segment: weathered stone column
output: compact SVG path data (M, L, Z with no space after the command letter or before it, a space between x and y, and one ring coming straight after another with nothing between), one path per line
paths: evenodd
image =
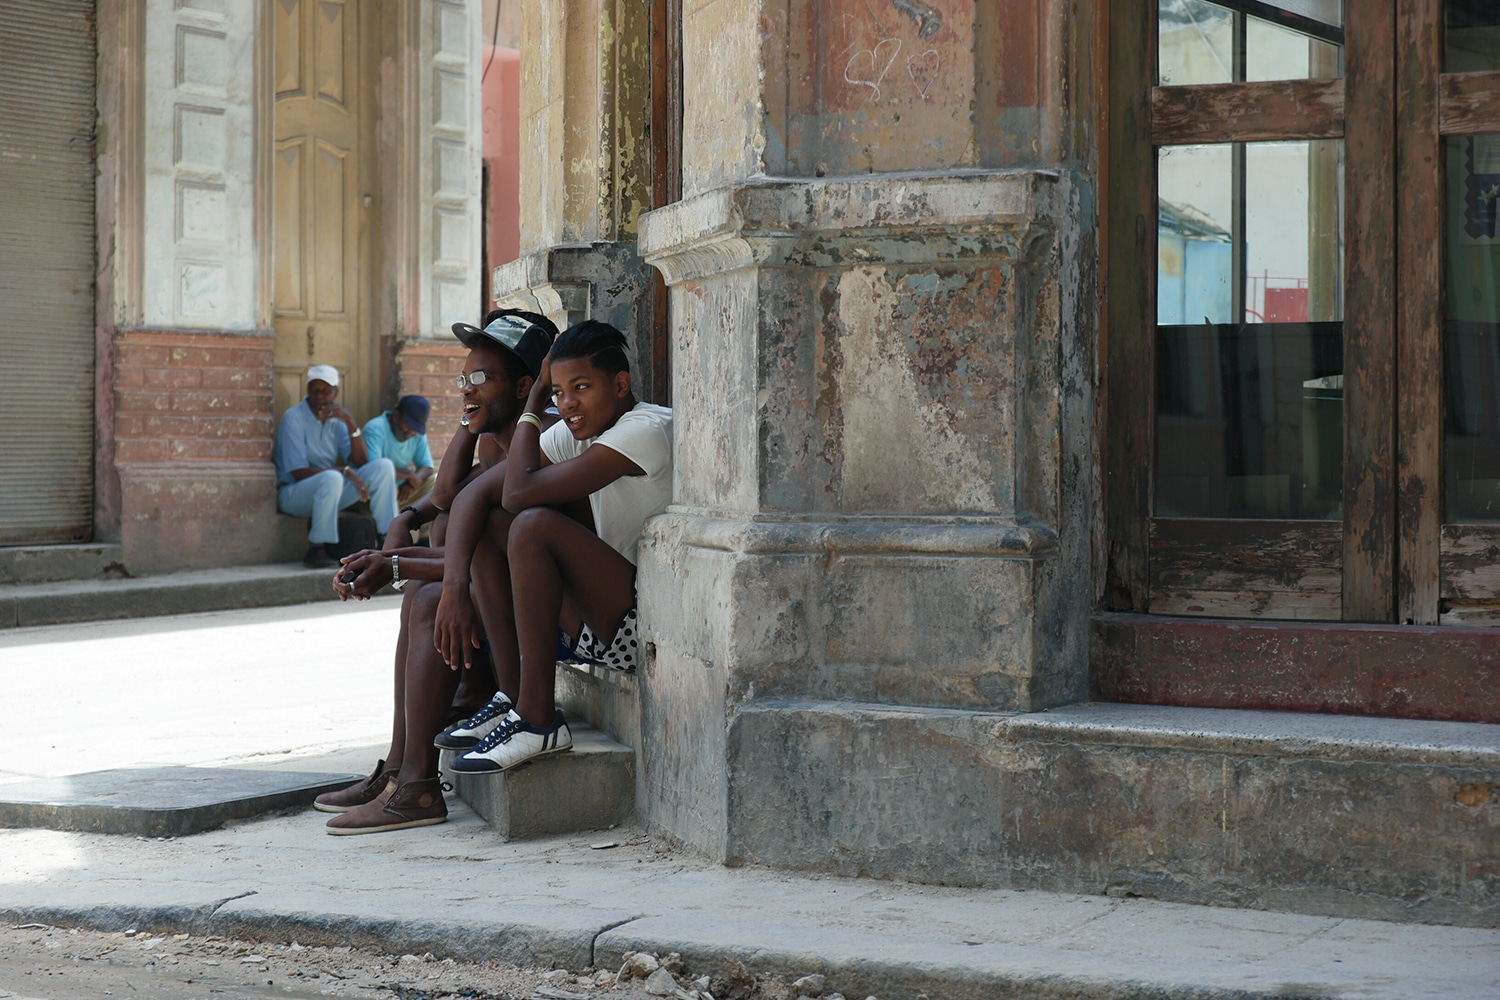
M986 880L983 830L1002 822L994 765L973 738L975 714L1033 710L1086 697L1091 483L1093 182L1078 166L1061 99L1076 50L1063 48L1069 5L1042 3L1043 19L970 3L947 17L925 4L793 3L691 5L684 23L684 201L642 219L641 249L670 285L677 468L675 503L643 541L639 592L651 654L644 682L639 803L653 826L722 858L948 880Z
M649 121L650 115L650 5L634 0L525 0L522 10L521 187L521 257L495 269L490 290L498 305L530 309L548 315L561 328L587 318L606 320L627 333L633 349L632 370L642 398L658 397L652 362L653 313L651 298L652 273L636 250L637 219L650 205Z

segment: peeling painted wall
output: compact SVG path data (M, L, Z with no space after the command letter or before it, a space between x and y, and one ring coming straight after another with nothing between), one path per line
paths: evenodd
M916 170L1054 165L1088 154L1089 133L1070 120L1069 96L1088 75L1088 38L1077 6L1045 2L978 3L968 0L824 0L767 5L761 16L766 41L763 104L766 119L764 169L768 175L825 176Z
M764 172L762 152L766 144L763 111L761 57L762 30L760 4L757 0L683 0L683 113L682 190L685 198Z
M522 4L521 117L521 186L520 247L522 254L561 242L563 232L564 192L564 83L568 72L564 31L572 4L560 3L526 3Z

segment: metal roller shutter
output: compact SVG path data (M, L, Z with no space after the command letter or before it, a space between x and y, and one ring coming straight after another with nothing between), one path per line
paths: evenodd
M0 4L0 544L88 539L91 530L94 447L95 78L96 52L93 0L3 0Z

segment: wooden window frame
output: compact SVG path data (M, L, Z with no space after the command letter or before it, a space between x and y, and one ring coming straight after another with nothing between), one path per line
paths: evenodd
M1500 130L1500 73L1443 73L1443 0L1399 0L1393 5L1349 3L1344 79L1154 88L1157 29L1154 0L1108 0L1108 114L1103 142L1105 305L1101 338L1105 540L1102 612L1094 622L1092 674L1095 696L1122 701L1499 721L1500 629L1467 623L1500 624L1500 526L1443 524L1444 316L1444 206L1443 139ZM1344 563L1340 622L1187 618L1152 613L1151 590L1191 567L1196 549L1213 547L1242 565L1255 561L1233 547L1248 544L1222 521L1177 519L1153 525L1150 508L1153 449L1157 145L1291 139L1279 126L1289 118L1299 120L1303 138L1345 139L1346 388L1382 401L1373 421L1346 420L1345 504L1360 511L1343 522L1286 522L1277 526L1281 544L1329 557L1335 548ZM1265 618L1295 617L1296 610L1270 600ZM1289 594L1317 588L1294 577L1286 584Z
M1293 602L1264 601L1265 594L1288 593L1285 580L1310 579L1325 568L1335 529L1342 570L1337 619L1392 622L1395 615L1395 305L1394 138L1395 12L1384 4L1351 4L1346 17L1345 74L1342 78L1183 86L1154 86L1157 27L1153 0L1114 0L1112 29L1130 25L1134 31L1111 30L1110 206L1107 366L1106 500L1109 537L1106 602L1112 610L1213 614L1190 599L1155 602L1152 591L1173 579L1201 575L1208 568L1192 561L1201 544L1177 545L1178 535L1198 536L1213 525L1239 542L1245 555L1234 582L1246 596L1240 613L1287 615ZM1195 518L1192 525L1151 517L1155 366L1156 148L1172 144L1343 139L1345 146L1344 281L1345 392L1366 418L1345 420L1343 523ZM1256 560L1249 524L1259 524L1272 539L1302 538L1307 544L1267 543L1275 550ZM1134 219L1122 218L1122 208L1135 206Z

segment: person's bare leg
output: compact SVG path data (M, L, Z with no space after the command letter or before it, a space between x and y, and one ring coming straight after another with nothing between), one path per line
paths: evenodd
M498 690L514 701L519 689L519 655L517 650L511 578L506 553L509 531L515 516L502 508L496 507L490 511L486 528L477 545L471 564L470 593L488 642L495 684Z
M475 661L469 670L459 670L459 680L449 711L449 718L467 717L489 702L497 690L495 672L487 662Z
M531 508L517 515L511 527L507 552L510 566L521 673L517 712L529 725L550 727L555 715L554 689L556 653L556 625L566 597L589 626L600 636L611 636L634 603L635 567L586 527L561 512L547 508Z
M411 624L417 587L405 590L400 615L400 623L394 657L394 678L392 734L387 753L369 777L345 789L320 795L313 802L319 811L338 812L356 808L382 790L387 782L383 776L401 769L405 752L407 731L406 710L406 668L408 645L412 632ZM431 645L429 618L428 644Z
M396 644L394 676L394 706L391 742L385 759L388 769L399 770L404 758L406 742L406 669L407 653L411 631L412 610L416 599L416 588L410 588L403 595L400 617L400 627Z
M435 778L438 772L438 750L432 745L433 738L445 728L448 711L459 682L458 672L448 667L433 643L433 622L443 586L439 583L430 582L421 585L414 598L410 641L406 660L405 717L406 743L398 783Z
M449 712L450 717L470 715L488 702L495 692L494 671L487 669L472 669L462 672ZM430 541L432 547L440 548L445 544L448 519L448 512L440 512L431 524Z

